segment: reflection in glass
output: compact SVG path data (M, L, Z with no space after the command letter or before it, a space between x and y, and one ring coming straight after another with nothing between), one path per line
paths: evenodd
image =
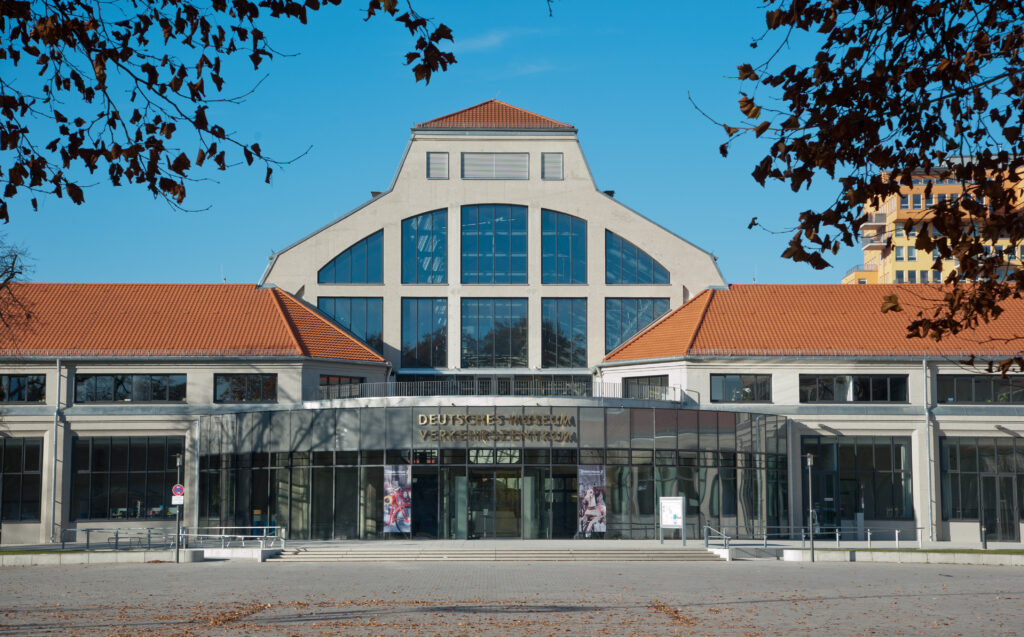
M441 209L402 220L402 284L438 284L447 282L447 209Z
M462 282L469 284L485 283L498 284L525 284L527 280L527 210L525 206L499 205L463 206L461 243L462 255Z
M606 284L669 284L669 275L666 269L649 255L632 243L616 234L606 230Z
M669 308L669 298L606 298L605 303L605 346L606 352L610 352L624 342L649 325L655 320L667 312Z
M541 328L542 352L542 364L543 368L566 367L576 367L581 368L587 366L587 300L583 298L547 298L542 300L542 324Z
M463 298L461 303L462 313L462 337L461 364L463 368L506 368L527 366L528 346L528 331L527 298Z
M402 298L402 346L401 365L406 368L447 367L447 298Z
M587 283L586 222L582 219L554 211L543 209L541 214L542 230L542 284L583 284Z
M344 297L318 297L317 301L318 309L340 326L362 340L377 352L383 352L382 331L382 298Z

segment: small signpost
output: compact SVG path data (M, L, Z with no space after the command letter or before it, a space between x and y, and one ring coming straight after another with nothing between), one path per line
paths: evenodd
M181 527L181 518L184 501L184 487L181 482L182 478L182 455L177 453L176 457L177 477L178 482L172 487L172 505L176 505L176 525L175 548L175 563L180 563Z
M686 497L661 497L659 500L659 530L660 540L663 545L664 541L664 531L666 528L670 529L677 528L681 530L682 545L686 546Z

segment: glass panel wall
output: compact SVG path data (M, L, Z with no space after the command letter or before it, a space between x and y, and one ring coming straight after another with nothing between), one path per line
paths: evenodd
M176 457L184 450L184 436L160 437L74 437L73 444L71 507L71 519L147 519L156 520L174 518L177 508L170 505L171 488L177 481Z
M442 284L447 282L447 209L441 209L402 220L402 284Z
M362 340L377 352L383 352L382 329L383 322L382 309L384 300L380 297L373 298L353 297L317 297L318 309L343 328Z
M542 366L546 368L563 367L587 367L587 300L583 298L542 298L542 325L541 329L542 351Z
M352 284L382 284L383 260L383 229L369 236L354 244L329 262L318 271L318 283L323 284L337 283Z
M527 208L522 206L496 204L488 205L462 206L461 246L462 284L527 284Z
M542 284L587 284L587 272L586 221L573 216L542 208L541 218L542 250Z
M801 438L803 455L812 454L815 458L812 471L814 504L820 526L828 527L838 526L842 520L854 520L857 513L863 513L866 520L908 520L914 518L909 437L850 436L805 436ZM803 488L807 494L806 472L802 472Z
M688 537L697 538L704 523L722 529L734 537L759 537L765 526L787 524L786 419L774 416L669 409L509 406L330 409L203 416L200 427L200 518L203 524L244 526L281 525L292 539L384 539L383 478L385 465L412 465L412 536L427 538L509 537L550 538L576 537L580 512L579 473L587 467L590 506L599 499L605 506L605 530L589 533L589 537L655 538L657 497L680 495L688 497ZM95 495L97 511L110 510L109 498L131 487L132 481L112 478L131 474L133 458L150 454L149 446L131 451L135 439L104 443L75 449L91 462L84 507L88 511ZM129 450L126 462L114 462L124 448ZM774 453L764 453L770 438Z
M666 284L670 283L668 271L648 254L629 241L610 231L606 231L606 284Z
M36 521L40 520L42 438L9 438L0 438L0 521Z
M501 368L526 367L528 355L528 329L527 298L463 298L461 302L461 328L462 332L461 363L462 368Z
M447 368L447 298L402 298L402 339L401 362L403 368Z
M605 342L606 353L611 351L649 325L656 319L667 312L669 308L669 298L606 298L605 303Z

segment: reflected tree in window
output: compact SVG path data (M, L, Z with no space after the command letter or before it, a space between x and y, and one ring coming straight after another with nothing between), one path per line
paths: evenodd
M439 209L402 220L402 284L438 284L447 282L447 209Z

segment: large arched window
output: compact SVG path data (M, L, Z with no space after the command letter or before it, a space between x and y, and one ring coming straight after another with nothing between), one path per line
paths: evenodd
M645 252L632 243L612 232L606 230L606 284L669 284L669 273L664 267Z
M383 231L381 230L363 239L341 253L318 271L318 283L337 283L378 284L382 283L383 255Z
M587 278L586 222L582 219L554 211L542 209L542 284L586 284Z
M420 284L447 283L447 209L439 209L402 220L402 284Z
M461 247L462 283L473 284L527 284L527 208L523 206L502 204L462 206Z

